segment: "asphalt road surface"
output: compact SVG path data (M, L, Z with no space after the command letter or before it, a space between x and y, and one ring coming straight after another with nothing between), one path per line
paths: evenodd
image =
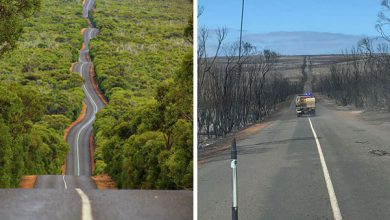
M38 176L35 188L66 188L65 186L72 188L88 188L92 189L96 187L92 180L88 177L92 175L91 164L91 159L89 139L93 130L92 125L95 119L95 114L104 107L104 104L94 89L90 75L91 67L93 64L89 58L89 43L92 38L96 37L99 30L91 26L85 29L83 33L83 46L79 53L79 61L73 65L72 71L81 75L85 79L85 83L83 85L83 90L85 94L84 102L87 106L87 110L84 119L70 130L66 140L70 147L70 151L67 156L66 163L66 176L58 176L54 175ZM88 11L94 7L94 0L86 0L83 4L83 17L88 18Z
M311 121L321 147L341 217L345 219L390 219L390 157L386 155L382 156L375 155L369 152L376 149L390 152L390 136L388 131L364 121L352 118L324 106L319 103L317 107L318 116L297 118L292 104L283 115L258 133L238 143L238 211L240 219L335 219L335 211L332 207L330 191L327 185L323 167L320 159L318 147L309 120ZM231 182L230 151L226 151L205 163L199 165L198 176L198 201L199 219L229 219L231 215Z
M95 114L104 107L104 104L94 89L90 75L91 67L93 64L89 59L89 43L92 38L96 37L98 30L92 27L88 27L83 33L84 47L80 51L79 62L75 63L73 67L73 72L79 73L85 80L83 87L85 95L84 103L87 105L87 111L85 115L85 119L70 130L67 141L71 147L71 149L67 157L66 175L84 176L88 176L92 175L91 170L91 159L89 141L93 129L92 125L95 119ZM87 11L93 7L93 0L85 1L84 7L84 11L87 10Z
M305 56L304 59L304 64L305 68L304 68L302 73L305 78L306 78L306 83L305 81L304 87L303 89L305 93L312 93L312 85L313 77L311 71L311 67L310 69L311 63L310 58L309 56Z
M126 220L130 219L153 220L158 219L167 220L178 219L186 220L192 218L192 192L186 191L177 191L173 193L170 191L163 191L121 190L83 190L88 199L91 210L88 217L84 218L83 213L85 206L82 201L79 194L76 190L40 189L31 190L11 189L2 189L0 192L0 219L5 220L37 220L92 219L96 220L121 219Z

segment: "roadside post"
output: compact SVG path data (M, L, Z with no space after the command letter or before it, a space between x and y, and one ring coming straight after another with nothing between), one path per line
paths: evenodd
M237 155L236 142L235 137L232 142L231 155L231 159L232 177L232 220L238 220L238 215L237 196Z

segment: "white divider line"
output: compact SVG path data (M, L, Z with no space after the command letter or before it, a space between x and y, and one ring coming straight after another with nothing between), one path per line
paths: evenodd
M311 121L310 118L308 118L312 132L314 136L316 143L320 159L323 172L328 192L329 196L334 218L336 220L340 220L343 218L342 217L338 203L334 189L330 176L327 166L325 161L320 143Z
M67 185L65 179L65 175L63 175L64 188L67 190Z
M86 194L79 188L76 188L77 193L78 193L81 198L82 204L82 220L93 220L91 206L90 201Z

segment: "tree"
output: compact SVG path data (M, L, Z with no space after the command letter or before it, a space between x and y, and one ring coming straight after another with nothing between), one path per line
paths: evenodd
M208 56L207 49L208 32L206 28L202 28L198 38L198 129L199 127L198 135L217 136L223 136L236 129L244 127L251 123L257 122L268 116L271 111L274 110L277 103L282 101L289 95L296 93L299 86L278 76L275 65L278 61L279 54L269 50L259 51L250 42L243 42L240 50L240 43L236 42L226 45L223 42L226 37L226 29L220 29L216 31L217 41L217 48L213 56ZM276 90L272 88L283 86L283 88ZM241 56L238 57L239 51L242 51Z
M0 0L0 57L6 52L15 48L17 40L19 39L23 31L23 26L26 18L31 16L39 9L41 0Z
M390 24L390 20L388 16L385 14L388 13L390 10L390 0L382 0L381 4L383 8L382 11L379 12L378 17L378 21L375 27L376 27L377 30L381 35L383 39L390 43L390 39L386 33L385 32L385 28L389 26Z

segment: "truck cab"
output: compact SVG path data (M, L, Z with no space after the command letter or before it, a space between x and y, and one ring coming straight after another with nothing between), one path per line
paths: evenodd
M297 116L298 117L305 114L313 115L314 117L315 113L316 105L316 100L314 96L310 93L306 93L304 94L299 94L296 96L295 103L296 110Z

